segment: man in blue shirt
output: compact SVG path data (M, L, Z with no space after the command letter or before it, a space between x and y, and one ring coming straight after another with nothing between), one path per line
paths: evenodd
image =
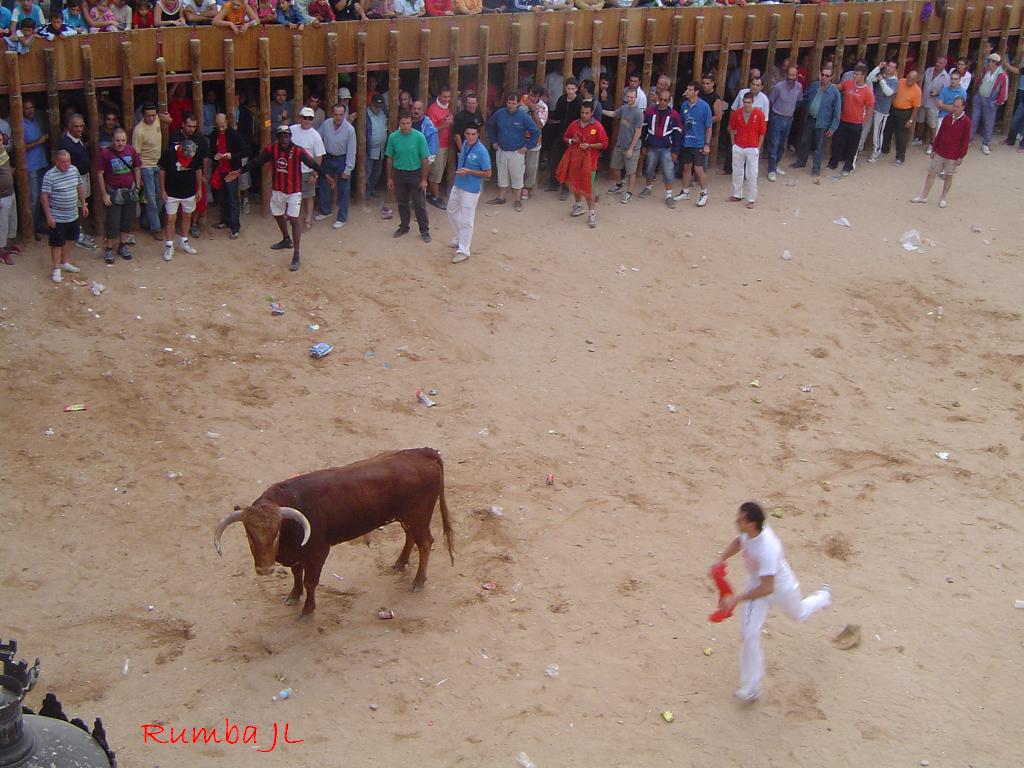
M952 107L954 100L958 97L962 98L966 103L967 97L967 91L962 85L960 71L954 70L949 73L950 84L942 88L937 99L938 117L940 124L944 117L952 111Z
M709 152L713 126L713 114L707 102L700 98L701 84L693 80L686 87L684 99L678 111L682 120L684 136L680 157L683 167L682 179L683 189L674 199L680 201L689 199L691 173L695 173L700 187L700 192L697 202L697 207L705 207L709 197L703 159Z
M806 95L807 109L797 160L790 164L791 168L804 168L810 155L812 155L812 177L819 177L826 139L834 134L840 123L842 96L837 87L832 83L833 71L829 65L823 65L818 81L810 85Z
M26 168L28 176L30 205L32 209L35 228L36 232L47 232L43 219L43 213L39 203L39 197L43 174L48 168L46 148L49 140L48 134L44 134L35 119L35 103L30 99L24 99L23 114L24 145L26 152Z
M514 206L516 211L522 211L521 193L524 183L526 152L536 146L540 136L540 131L526 108L520 106L515 92L510 92L506 98L506 108L495 110L487 124L488 135L495 151L498 176L498 192L496 197L487 203L494 205L504 204L508 188L511 184L514 195Z
M476 209L482 188L483 180L490 178L492 173L489 154L479 139L479 128L471 125L465 128L462 148L457 159L457 169L447 205L447 212L453 231L451 246L457 249L452 259L452 263L461 263L469 258Z

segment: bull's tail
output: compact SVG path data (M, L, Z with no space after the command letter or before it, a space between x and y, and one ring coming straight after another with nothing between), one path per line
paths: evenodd
M440 469L441 478L440 497L440 504L444 535L449 553L452 566L454 566L454 558L452 536L452 529L445 497L444 482L444 469L443 460L438 452L437 459Z

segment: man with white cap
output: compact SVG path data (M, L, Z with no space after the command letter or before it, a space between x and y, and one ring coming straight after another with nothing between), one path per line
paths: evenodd
M972 101L971 116L971 142L980 126L982 133L982 152L987 155L991 153L990 144L995 122L997 108L1007 101L1009 91L1008 77L1001 64L1000 54L992 52L986 58L986 64L983 78Z
M300 122L290 126L292 143L304 150L318 163L322 163L325 149L322 138L314 127L315 112L311 107L307 106L301 109L299 114ZM301 205L300 217L304 230L309 230L312 225L312 221L317 178L312 168L303 163L301 167L302 174Z

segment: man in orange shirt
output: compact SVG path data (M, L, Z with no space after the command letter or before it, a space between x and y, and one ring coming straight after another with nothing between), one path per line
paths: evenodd
M753 108L754 95L749 90L742 96L742 108L731 115L729 129L733 144L732 151L732 179L733 193L728 202L738 202L742 200L744 177L747 183L747 208L755 208L757 193L758 161L767 128L762 110Z
M883 134L882 154L888 154L894 134L895 135L896 153L894 165L900 166L904 163L910 130L912 129L917 119L917 115L922 103L922 92L918 82L919 76L917 70L912 70L900 81L893 100L889 119L886 124Z
M840 88L843 98L839 126L833 138L831 157L827 167L833 170L837 169L839 161L843 161L842 176L849 176L854 169L854 163L863 126L868 117L872 115L875 102L872 86L866 82L867 67L859 63L855 69L854 79L841 82Z

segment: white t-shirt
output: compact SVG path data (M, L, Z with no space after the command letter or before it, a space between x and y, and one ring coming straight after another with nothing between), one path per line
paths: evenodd
M745 534L740 534L741 549L749 575L748 584L752 587L757 585L763 576L774 576L776 591L791 588L796 581L791 569L784 556L783 549L780 541L770 526L766 525L758 536L750 538Z
M764 116L766 125L769 120L770 106L770 102L766 94L762 91L753 97L753 104L754 108L760 109ZM732 105L732 110L737 111L742 108L743 96L751 90L748 87L740 90Z
M315 128L303 129L300 125L294 124L290 126L292 139L292 142L303 149L311 156L315 159L322 157L325 153L325 149L322 138ZM312 172L312 168L308 167L305 163L301 163L301 171L303 174Z

